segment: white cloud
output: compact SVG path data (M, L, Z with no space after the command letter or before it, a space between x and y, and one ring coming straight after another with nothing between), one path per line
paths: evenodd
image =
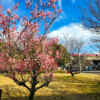
M48 34L48 36L49 38L56 37L59 39L60 43L63 43L63 45L65 41L64 38L65 40L64 36L65 37L69 39L71 38L78 39L79 41L83 41L85 44L84 45L83 52L87 52L90 53L98 52L93 49L91 49L89 45L91 45L89 43L92 38L94 37L98 37L98 35L93 33L93 32L87 29L81 24L78 24L74 23L67 26L64 26L60 28L57 30L55 30Z
M48 37L58 37L60 41L63 41L64 40L64 36L74 37L75 38L81 40L85 40L86 42L86 40L91 38L93 35L91 32L92 31L90 31L85 28L84 27L82 24L75 24L77 23L73 24L75 23L68 25L69 26L64 26L60 28L57 30L55 30L48 34Z

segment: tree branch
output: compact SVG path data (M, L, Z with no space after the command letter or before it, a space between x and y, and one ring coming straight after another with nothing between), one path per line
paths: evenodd
M51 81L47 81L41 85L40 86L36 88L36 91L41 88L44 87L48 87L48 86L50 82Z
M25 83L25 81L20 81L15 78L13 78L14 82L19 85L22 86L24 86L26 88L30 91L31 90Z
M50 24L49 22L48 26L43 34L44 35L47 33L52 24L56 19L58 16L57 17L58 14L52 18Z
M100 20L100 14L99 14L99 11L96 11L96 9L95 6L93 6L93 4L91 2L89 6L90 12L92 14L92 16L94 16L97 20ZM96 5L96 6L98 6ZM97 4L97 3L96 3ZM97 8L98 8L98 7Z

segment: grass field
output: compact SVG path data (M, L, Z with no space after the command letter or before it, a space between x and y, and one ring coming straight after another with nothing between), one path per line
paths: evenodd
M55 73L55 77L56 77L54 81L50 83L49 88L45 87L36 92L35 96L35 100L100 100L100 75L90 74L78 74L73 77L72 77L69 75L65 73ZM2 99L5 99L5 97L9 97L9 100L11 100L12 97L14 97L13 100L22 100L23 97L23 100L25 100L28 98L24 96L26 95L27 97L28 93L27 90L25 88L17 86L13 81L8 78L7 78L2 75L0 75L0 88L4 89L3 90ZM8 100L7 98L6 100Z

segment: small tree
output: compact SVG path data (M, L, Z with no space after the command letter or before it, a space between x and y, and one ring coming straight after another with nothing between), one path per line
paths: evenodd
M60 66L61 68L61 66L65 67L66 63L69 63L70 61L70 55L67 50L63 45L59 44L55 44L53 47L53 56L56 57L57 57L56 60L58 64L58 66ZM56 56L59 55L59 57Z
M53 74L52 75L53 70L57 68L57 64L54 57L53 58L52 53L53 45L57 43L58 40L56 39L47 39L46 36L52 24L58 16L60 14L61 10L59 9L57 0L48 0L44 1L40 0L37 0L38 2L31 0L26 0L26 8L27 12L30 12L28 16L19 17L15 12L19 5L19 3L18 3L11 9L9 9L7 10L5 16L3 13L3 9L0 5L0 28L1 32L0 47L0 70L4 72L7 72L7 76L14 80L17 84L24 87L28 89L29 93L29 100L34 100L34 96L36 91L41 88L45 86L48 86L51 80L52 80ZM17 30L16 27L20 25L21 27L21 29ZM43 73L43 75L42 76L39 74ZM41 36L37 35L40 34L41 34Z

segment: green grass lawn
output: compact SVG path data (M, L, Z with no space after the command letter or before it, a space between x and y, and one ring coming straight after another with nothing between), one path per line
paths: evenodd
M90 74L77 74L73 77L72 78L69 74L63 73L55 73L55 77L54 81L50 83L49 87L45 87L36 92L35 96L35 100L100 100L100 75ZM24 98L25 94L27 97L28 93L27 90L25 88L17 86L13 81L8 78L7 78L2 75L0 75L0 88L4 89L3 90L2 98L7 97L9 97L9 100L11 100L12 95L14 98L15 96L15 100L23 100L21 99L17 99L22 97ZM27 99L22 99L25 100Z

